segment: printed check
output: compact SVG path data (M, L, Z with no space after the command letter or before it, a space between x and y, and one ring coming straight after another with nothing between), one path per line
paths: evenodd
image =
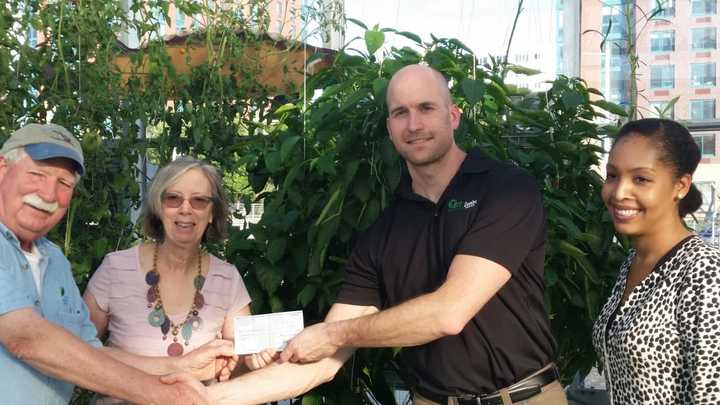
M239 316L234 319L235 343L234 345L236 354L248 354L257 353L269 347L274 347L278 351L282 351L286 345L288 341L302 331L304 326L303 311L292 311L267 314L244 316Z

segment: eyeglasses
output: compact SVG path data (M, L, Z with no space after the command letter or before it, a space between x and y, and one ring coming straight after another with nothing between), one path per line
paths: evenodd
M214 198L206 196L193 196L189 198L185 198L183 195L176 193L163 193L161 199L164 206L171 208L178 208L187 200L190 204L193 209L200 210L207 208L210 203L214 202Z

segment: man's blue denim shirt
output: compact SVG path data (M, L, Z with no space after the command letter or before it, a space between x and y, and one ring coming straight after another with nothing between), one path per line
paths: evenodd
M38 294L29 265L16 237L4 224L0 223L0 315L24 308L32 308L45 319L62 326L85 342L97 347L102 346L96 335L96 329L90 320L88 310L73 279L69 262L57 246L45 238L34 241L43 258L40 263L41 268L45 270L42 282L42 297ZM43 374L17 358L0 345L0 402L9 405L22 405L33 404L56 405L67 404L72 396L73 385ZM52 347L57 342L47 342L48 347ZM54 347L53 350L62 351L63 347Z

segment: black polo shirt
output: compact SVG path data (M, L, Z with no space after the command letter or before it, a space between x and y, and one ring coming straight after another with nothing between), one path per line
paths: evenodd
M483 257L503 266L512 273L511 279L468 323L459 335L445 337L420 346L403 348L402 356L411 373L411 383L437 395L456 395L462 393L485 394L509 385L539 369L552 360L555 347L543 301L544 293L543 271L546 224L541 194L533 177L513 164L489 158L477 150L471 150L437 204L412 192L409 177L400 185L396 200L367 231L360 236L351 256L337 302L356 305L372 305L382 309L394 306L417 296L435 291L445 280L454 255L461 254Z

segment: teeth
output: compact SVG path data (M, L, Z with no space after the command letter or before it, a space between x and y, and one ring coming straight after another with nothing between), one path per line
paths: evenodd
M639 212L639 210L633 209L615 209L616 214L620 215L618 216L628 217L637 215Z

